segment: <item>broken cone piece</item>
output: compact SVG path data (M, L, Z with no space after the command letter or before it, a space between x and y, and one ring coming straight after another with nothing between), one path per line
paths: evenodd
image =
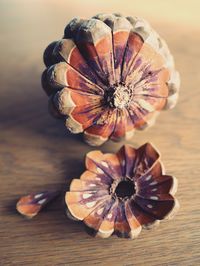
M135 17L125 17L118 14L99 14L90 19L74 19L66 26L63 39L52 43L47 47L44 53L44 62L47 68L42 75L42 84L45 91L50 98L52 114L65 120L66 127L73 133L84 133L85 141L89 144L94 146L102 144L109 139L116 141L123 139L128 139L132 137L136 129L144 129L154 124L157 116L161 110L175 107L178 96L180 83L179 74L175 68L173 58L166 43L145 20Z
M59 194L59 192L57 191L43 191L45 192L36 193L21 197L17 203L16 206L17 211L28 218L32 218L38 214L40 210L46 206L49 202L56 198Z
M125 145L115 154L104 154L100 151L91 151L86 156L86 166L87 170L81 175L80 179L73 179L70 186L70 190L66 194L65 198L69 216L74 219L83 221L94 235L106 238L115 233L118 237L135 238L140 234L142 228L149 228L154 227L159 224L160 220L168 219L173 217L179 208L179 202L174 198L177 188L177 182L176 178L165 174L160 160L160 156L158 152L150 143L147 143L135 150L131 145Z

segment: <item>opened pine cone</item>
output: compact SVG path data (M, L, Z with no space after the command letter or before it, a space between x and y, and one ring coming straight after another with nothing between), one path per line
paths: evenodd
M159 224L160 220L172 218L179 208L179 202L174 198L177 188L177 182L176 178L165 174L161 163L159 154L151 144L148 143L136 149L128 145L123 146L116 154L104 154L99 151L92 151L87 154L86 159L86 166L87 170L81 175L80 179L73 179L70 186L70 190L66 194L66 201L68 214L71 218L83 221L87 226L92 234L103 238L107 238L114 233L119 237L136 238L141 231L142 227L147 228L154 227Z
M151 27L145 20L135 17L125 17L118 14L99 14L88 20L75 18L66 26L63 39L59 41L51 43L44 52L44 61L47 67L42 76L42 83L45 90L50 97L50 110L57 117L63 118L68 129L73 133L79 133L84 132L85 140L92 145L100 145L109 139L116 141L131 138L136 129L143 129L153 124L159 111L174 107L178 98L179 82L179 75L175 68L173 58L165 42Z

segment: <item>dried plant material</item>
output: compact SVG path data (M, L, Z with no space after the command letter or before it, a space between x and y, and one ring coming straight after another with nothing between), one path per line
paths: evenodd
M153 125L160 110L172 108L176 105L180 83L179 75L175 68L173 58L165 42L151 27L145 20L135 17L124 17L118 14L99 14L88 20L75 18L66 26L63 39L49 45L44 53L44 61L47 67L42 77L42 83L45 90L50 97L52 113L57 117L61 117L66 120L65 124L72 133L79 133L84 132L85 140L91 145L100 145L109 139L116 141L123 139L128 139L133 136L135 129L143 129Z
M17 203L16 208L18 212L28 218L32 218L37 215L40 211L42 209L51 201L56 198L59 194L59 192L57 191L43 191L45 192L36 193L21 197Z
M106 238L114 234L120 237L130 238L134 239L138 236L142 228L149 228L154 227L159 224L160 220L172 218L177 211L179 206L178 202L174 197L177 187L177 182L176 178L165 174L160 161L160 155L149 142L137 149L125 144L116 154L104 154L99 151L91 151L86 156L86 166L87 170L81 175L80 179L73 179L70 186L70 191L66 192L66 201L69 217L82 221L90 228L94 235Z

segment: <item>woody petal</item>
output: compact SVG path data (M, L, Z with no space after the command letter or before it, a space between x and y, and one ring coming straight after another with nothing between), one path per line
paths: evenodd
M121 110L117 110L117 114L115 126L112 133L111 138L111 139L115 141L119 141L125 137L126 131L126 116L125 116L123 111Z
M97 151L90 151L86 156L86 165L87 169L98 174L104 174L107 176L108 176L113 179L117 179L121 178L121 170L118 158L116 155L112 154L102 154L101 152Z
M176 71L171 71L171 76L169 81L168 82L169 89L169 93L166 104L164 108L165 110L170 109L171 109L176 105L178 98L179 91L180 87L180 76L178 72Z
M117 114L117 110L113 110L107 109L101 114L101 117L97 120L95 124L85 130L84 135L86 142L87 142L91 145L97 146L101 145L111 136L113 131L115 127Z
M75 108L72 108L77 106L79 107L82 107L82 112L90 110L94 108L95 107L100 106L101 96L96 95L75 90L71 88L63 88L61 91L57 92L56 96L54 97L54 101L56 105L60 111L61 114L71 114L72 112Z
M164 169L163 171L163 166L160 161L157 160L155 164L153 164L153 166L149 168L149 170L144 173L146 174L143 174L136 180L138 188L142 188L147 187L153 182L159 180L161 179L159 178L163 175Z
M138 85L134 99L140 106L150 112L160 111L166 105L168 94L168 90L167 83L166 85L167 80L165 80L164 76L168 77L168 72L164 69L162 70L156 71L158 72L154 77L156 80L152 82L151 83L148 79L146 82L147 85L143 84L141 81Z
M115 64L116 82L118 82L118 83L122 81L121 75L123 67L124 62L123 62L126 49L128 40L129 38L131 27L132 29L131 25L125 18L121 17L117 17L116 22L114 23L112 31L113 31L113 38L114 52Z
M89 80L93 83L99 85L100 87L102 86L106 87L105 86L99 79L95 73L87 63L86 61L81 54L78 48L72 39L63 39L58 42L57 43L53 51L54 57L60 58L70 65L71 66Z
M53 117L61 119L64 117L62 113L58 110L58 108L55 103L54 98L55 94L54 96L52 95L49 99L48 104L48 108L49 112Z
M110 28L105 24L101 21L96 19L92 19L82 23L78 30L75 41L79 49L84 56L89 65L93 68L97 75L102 79L105 84L114 84L114 64L112 48L112 36Z
M168 91L167 82L169 79L169 72L166 68L162 68L154 71L152 71L150 67L147 64L142 71L146 71L146 73L144 77L138 82L136 87L135 90L135 94L133 95L144 95L154 97L161 97L165 98L168 97Z
M122 70L122 81L125 82L128 74L129 73L135 58L141 49L143 45L143 39L136 33L132 30L129 35L129 37L127 43L126 49L124 54Z
M166 69L162 69L154 71L148 70L150 71L146 78L142 79L137 85L135 89L134 103L135 102L137 102L140 107L148 111L149 112L160 111L165 105L167 100L168 94L168 88L166 83L167 83L169 75L169 73Z
M93 125L96 121L97 120L98 120L100 116L100 112L102 111L102 107L97 105L93 109L90 107L91 109L88 108L88 110L83 111L82 107L78 107L73 110L70 114L71 119L73 119L77 121L78 123L82 124L83 130L87 129L88 128Z
M102 109L101 104L101 96L96 95L88 93L86 93L74 90L70 88L64 88L64 89L58 92L57 93L54 98L54 101L57 107L60 111L60 113L71 116L69 117L67 121L69 129L73 132L76 133L82 132L85 128L87 128L92 125L95 119L97 119Z
M69 116L66 120L66 125L71 132L76 134L84 131L84 129L86 129L93 125L94 122L99 119L102 108L101 106L97 106L88 110L82 111L83 110L81 106L80 107L76 107L72 112L71 111Z
M139 195L141 195L145 197L148 196L148 197L152 196L156 196L160 194L169 194L173 195L176 193L177 187L177 183L178 183L176 178L171 176L164 175L158 176L156 177L151 175L147 175L146 178L141 181L140 182L138 186L139 192L138 190Z
M117 156L115 154L107 153L105 155L104 153L103 160L104 167L105 165L108 169L108 173L109 172L113 179L121 179L122 175L122 173L119 160Z
M115 233L116 233L118 237L122 237L126 238L130 237L131 233L131 229L130 224L132 225L129 218L129 223L126 216L125 205L125 203L120 201L118 205L117 213L115 221Z
M124 117L125 123L125 139L127 140L132 138L135 132L135 127L131 118L131 116L128 110L123 110L123 113L122 117Z
M102 164L99 163L102 161L103 157L103 153L100 151L92 151L88 153L87 152L86 158L85 165L86 163L86 168L92 172L99 174L101 174L106 173L106 169L108 169Z
M118 109L120 110L117 110L117 117L115 127L112 134L111 139L117 141L119 141L124 138L129 139L133 136L134 132L134 126L131 118L129 113L126 109L122 110Z
M172 211L175 206L175 202L173 197L169 195L162 195L162 194L158 196L150 196L149 199L143 198L140 196L139 195L135 197L135 202L145 211L150 215L154 217L159 220L161 220L167 217L168 214Z
M77 179L73 179L71 184L70 187L70 191L80 192L83 191L94 191L108 189L109 187L109 185L103 184L101 183L97 180L85 180Z
M66 26L64 30L64 38L69 39L67 38L74 39L76 35L79 28L86 19L83 19L81 18L76 17L72 19Z
M144 109L146 114L144 115L143 120L146 122L148 122L150 116L151 118L155 113L155 111L159 111L165 106L167 99L164 97L156 97L154 96L152 97L148 95L139 95L141 96L137 96L134 98L136 103L138 104L139 108Z
M130 23L132 26L132 31L136 33L141 36L145 42L148 37L150 33L149 30L149 24L145 23L145 20L141 18L135 16L131 17L133 16L127 16L126 18Z
M103 222L104 218L109 212L114 202L115 201L110 198L104 202L103 203L99 205L86 217L85 216L84 222L86 225L94 230L93 233L96 234L98 232L102 222Z
M130 116L134 124L134 128L138 130L144 130L149 127L153 125L154 125L155 122L159 113L158 111L150 112L149 112L141 107L142 106L137 105L135 101L134 106L131 106L131 109L129 110Z
M104 183L106 187L111 185L112 183L112 177L108 175L106 175L102 170L101 174L99 170L98 173L96 173L92 171L86 170L80 177L81 180L86 181L87 181L87 180L92 182L92 181L96 182L97 180L100 185L104 185Z
M133 173L134 179L137 180L140 176L145 174L149 169L155 165L160 156L156 149L149 143L147 143L143 145L138 149L137 150L137 154L136 158L134 162Z
M66 195L65 199L67 203L68 209L69 210L71 215L77 219L82 220L90 214L98 205L102 203L110 197L108 194L107 190L103 190L101 191L97 191L83 192L85 191L79 192L67 192Z
M100 14L93 17L100 20L101 20L107 25L111 28L112 32L113 46L114 59L115 75L115 82L119 83L121 80L121 76L123 61L128 39L129 37L130 31L132 27L130 23L126 18L121 16L117 16L114 14Z
M43 57L44 64L48 67L56 63L57 63L57 61L55 57L53 55L53 51L56 45L57 45L57 41L53 41L55 42L50 43L46 48L44 52Z
M149 112L142 107L137 103L136 102L132 102L130 106L129 113L131 119L135 129L143 129L147 127L148 125L149 116ZM155 113L150 114L150 119L154 114Z
M135 199L130 199L127 203L128 206L132 213L132 214L138 222L143 228L145 228L149 229L158 225L159 224L159 220L158 220L143 209L138 205L136 203L134 200Z
M47 76L47 70L49 69L45 69L42 74L41 77L41 84L43 89L47 95L47 96L52 97L51 95L54 93L55 93L55 89L53 88L52 87L49 83Z
M53 87L55 91L64 87L69 87L75 90L79 90L83 92L97 94L101 95L102 93L102 89L84 76L74 68L68 64L64 62L60 62L60 63L54 65L49 68L47 72L47 77L49 85Z
M142 227L140 223L136 218L134 215L132 210L129 204L129 200L128 199L125 203L125 211L127 220L131 229L130 233L129 234L130 238L133 239L137 237L140 233L142 229Z
M136 157L136 150L132 147L129 145L125 145L121 147L121 148L117 153L117 155L119 159L122 171L123 176L132 177L133 165L134 161Z
M56 198L59 194L59 192L57 191L42 191L44 192L37 193L33 193L26 196L21 197L18 201L16 205L16 208L18 212L28 218L32 218L38 214L49 202Z
M150 46L156 50L162 55L166 62L166 66L170 68L174 68L174 63L173 58L170 53L169 49L166 43L150 25L146 20L141 18L135 17L127 17L127 20L131 23L133 27L135 32L141 36L145 43L149 44Z
M104 217L103 221L102 221L100 226L99 227L98 231L96 235L103 238L107 238L113 234L115 225L115 220L117 215L118 203L119 205L117 198L111 207L109 211Z
M152 47L145 43L142 47L133 61L132 66L129 71L126 78L126 82L129 84L133 82L134 80L134 83L137 83L147 76L151 71L152 75L154 72L164 68L164 60L160 54L155 51Z

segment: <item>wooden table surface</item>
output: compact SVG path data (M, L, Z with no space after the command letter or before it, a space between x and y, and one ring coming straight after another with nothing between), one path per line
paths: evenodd
M198 14L198 1L193 0L187 1L187 5L182 5L182 1L152 1L151 7L148 1L90 1L82 1L78 0L68 1L13 1L7 0L0 2L0 60L1 64L0 77L0 208L0 265L42 265L121 265L125 266L134 265L181 265L192 266L200 265L200 195L199 191L200 179L200 50L200 32ZM41 88L40 81L40 76L43 69L42 54L44 49L48 43L61 37L66 23L74 16L90 16L103 11L107 12L120 11L125 14L136 14L146 17L162 35L167 40L176 60L177 67L181 73L182 81L180 98L177 106L174 110L161 113L155 126L147 131L137 133L130 143L137 147L148 141L152 142L162 152L162 158L168 173L178 177L179 185L177 196L182 207L174 220L163 222L156 230L148 231L144 229L137 240L118 239L114 236L108 239L100 239L92 238L85 233L81 224L68 220L65 215L63 199L58 199L32 220L26 220L15 212L16 200L22 195L50 188L61 188L65 191L71 179L80 175L84 168L84 155L92 148L82 142L81 136L74 136L68 133L61 121L53 119L47 112L47 98ZM115 152L122 144L109 142L100 148L104 151Z

